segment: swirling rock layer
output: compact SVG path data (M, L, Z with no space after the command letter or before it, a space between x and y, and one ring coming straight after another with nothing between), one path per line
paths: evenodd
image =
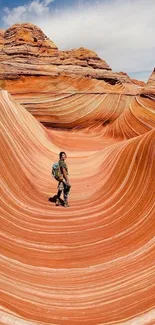
M136 95L140 94L141 88L131 84L120 84L112 85L103 81L86 78L78 78L80 77L73 78L67 76L51 77L46 76L37 78L24 76L16 80L5 80L4 88L6 88L20 104L21 104L41 122L47 126L69 128L91 126L92 124L97 126L102 124L104 126L114 121L132 102Z
M0 159L1 187L0 191L1 203L0 210L1 222L1 305L0 324L7 325L102 325L155 325L155 221L155 108L153 80L153 74L146 85L135 84L124 74L114 74L106 63L98 58L95 53L83 48L62 53L34 24L15 25L6 31L0 31L0 87L9 91L11 95L5 90L0 90ZM51 176L51 165L58 160L59 151L66 151L72 187L69 199L71 208L56 207L53 198L57 190L57 183Z
M1 273L2 287L1 298L2 302L1 317L1 323L6 325L15 324L59 324L64 325L75 324L154 324L155 320L154 306L155 298L154 233L154 208L155 188L154 184L155 162L155 131L152 126L152 116L149 109L144 112L139 106L133 119L137 119L139 133L135 135L136 128L133 133L128 140L120 141L104 136L99 127L68 131L47 130L5 91L1 91L0 96L1 130L0 142L1 154L1 215L2 219L1 234L2 241L1 250ZM56 193L56 183L51 177L51 164L56 161L59 150L67 151L72 189L70 197L70 208L57 207L47 199ZM131 119L132 109L127 117L123 116L122 127L129 136L125 123L125 119ZM119 116L115 121L121 117L120 112L116 112ZM146 126L147 116L150 121ZM144 104L137 101L137 105Z

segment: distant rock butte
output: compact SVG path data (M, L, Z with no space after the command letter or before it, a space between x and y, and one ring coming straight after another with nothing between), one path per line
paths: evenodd
M4 52L9 55L17 55L21 54L34 55L38 56L40 54L42 57L43 53L44 55L48 55L53 54L55 50L58 50L55 44L44 35L40 28L31 24L15 24L10 28L5 31L4 36L5 44L4 48ZM42 49L41 53L37 52Z
M135 84L141 87L144 87L145 86L145 82L140 80L134 79L132 77L131 81Z
M143 90L141 94L141 96L153 98L151 99L155 99L155 67L148 81Z
M1 30L0 33L0 80L11 79L17 79L22 75L26 76L29 75L36 76L40 75L45 76L53 76L68 75L72 77L86 77L103 80L111 84L122 83L133 83L126 73L114 73L106 62L98 57L96 53L82 47L78 49L74 49L69 51L59 51L56 45L36 26L31 24L26 23L24 24L16 24L5 31Z
M155 67L150 77L146 86L147 87L152 88L155 92Z

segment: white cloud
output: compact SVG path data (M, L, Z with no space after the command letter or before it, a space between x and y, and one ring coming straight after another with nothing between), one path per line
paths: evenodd
M49 5L50 3L54 1L55 0L45 0L42 2L46 5Z
M90 2L81 1L79 6L69 7L64 10L50 11L49 6L51 0L47 0L41 1L37 0L33 0L30 4L23 7L18 7L11 10L5 10L4 20L7 25L17 22L30 21L40 27L46 34L50 38L51 38L60 49L66 49L77 48L83 46L93 50L111 66L114 71L123 71L129 73L137 73L138 78L147 80L146 74L150 74L154 67L155 55L154 33L155 29L155 19L154 15L155 9L155 0L101 0ZM138 72L143 71L143 73Z
M42 1L38 0L33 0L27 4L10 9L7 7L6 6L3 10L4 13L3 20L6 25L9 25L22 22L25 21L32 21L41 17L46 16L49 12L49 4L55 0L46 0Z

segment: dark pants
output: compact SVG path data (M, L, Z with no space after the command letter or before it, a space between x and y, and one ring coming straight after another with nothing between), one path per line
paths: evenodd
M62 193L63 190L64 201L67 201L68 199L68 195L70 191L71 186L68 186L64 181L60 181L58 185L57 199L60 199L60 197Z

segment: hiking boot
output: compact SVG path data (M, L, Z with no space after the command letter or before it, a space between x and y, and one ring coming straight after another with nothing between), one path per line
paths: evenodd
M68 201L64 201L64 207L69 207Z
M61 204L59 199L56 199L56 203L55 204L56 206L60 206Z

